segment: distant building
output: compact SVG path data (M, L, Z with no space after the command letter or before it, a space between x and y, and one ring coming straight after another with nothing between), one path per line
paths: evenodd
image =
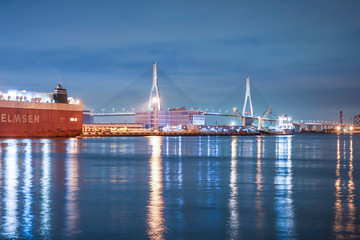
M360 127L360 115L356 115L358 116L354 116L354 121L353 119L354 127Z
M183 108L174 109L170 109L167 111L158 111L158 126L161 128L166 126L183 125L205 125L205 115L203 111L197 110L186 110L184 106ZM156 115L155 117L156 111L141 111L135 113L135 122L143 124L147 128L151 128L155 127Z

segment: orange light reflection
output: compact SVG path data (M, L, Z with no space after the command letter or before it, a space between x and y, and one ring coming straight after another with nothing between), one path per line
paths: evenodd
M334 219L333 230L337 239L344 239L344 235L342 234L343 230L342 222L343 220L343 212L342 201L341 180L341 176L340 172L341 168L341 162L340 141L340 137L338 134L337 139L337 148L336 159L337 157L336 169L335 174L336 172L335 189L335 199L334 208L335 212L334 215Z
M161 153L162 137L156 136L149 137L150 145L152 148L152 152L150 162L150 195L148 207L147 222L147 233L150 239L156 240L160 240L164 239L165 228L164 211L163 187L162 170L162 162Z
M356 208L354 203L355 199L355 184L353 178L353 168L354 170L353 161L353 137L351 134L350 138L349 155L349 168L348 175L349 179L348 184L348 195L347 202L348 212L347 217L348 215L348 221L346 225L346 230L352 235L350 236L354 236L356 231Z

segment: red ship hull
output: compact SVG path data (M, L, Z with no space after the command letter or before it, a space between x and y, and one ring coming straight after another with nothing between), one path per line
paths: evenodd
M0 100L0 137L73 137L82 134L82 119L83 115L82 110L82 104L47 103L33 102L24 102Z

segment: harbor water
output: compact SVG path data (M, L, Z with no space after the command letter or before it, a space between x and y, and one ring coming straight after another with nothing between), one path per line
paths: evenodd
M300 134L291 136L199 136L186 137L176 136L122 137L70 139L0 139L0 239L360 239L360 135L312 134Z

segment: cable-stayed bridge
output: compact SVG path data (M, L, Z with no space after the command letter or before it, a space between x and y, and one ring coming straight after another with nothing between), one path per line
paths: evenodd
M157 63L154 63L152 68L150 68L142 75L106 102L92 110L90 114L97 117L128 116L135 116L136 112L141 111L154 110L156 105L158 110L166 110L185 107L189 110L202 110L206 116L235 117L241 120L243 125L250 126L255 120L261 125L260 121L269 122L275 122L280 115L275 113L267 103L256 88L250 81L249 77L246 78L245 83L240 85L236 88L225 98L221 102L215 106L208 106L200 107L193 101L165 74L158 68ZM292 123L298 126L309 126L308 128L320 124L330 126L338 125L339 123L333 122L297 120Z
M169 109L185 107L190 110L200 110L204 111L205 115L214 116L237 117L234 111L234 107L242 110L240 117L258 118L269 106L256 89L250 82L250 78L247 76L245 87L242 85L234 89L232 93L216 106L209 106L201 107L193 101L168 77L157 67L157 63L154 63L152 70L153 79L150 82L151 68L113 97L103 104L95 108L90 114L94 116L134 116L137 111L154 110L154 97L160 100L156 103L159 110L169 110ZM268 120L274 120L274 114L270 114ZM255 93L255 99L250 95ZM254 110L262 109L261 112ZM243 105L241 100L244 99ZM243 94L245 92L245 99Z

